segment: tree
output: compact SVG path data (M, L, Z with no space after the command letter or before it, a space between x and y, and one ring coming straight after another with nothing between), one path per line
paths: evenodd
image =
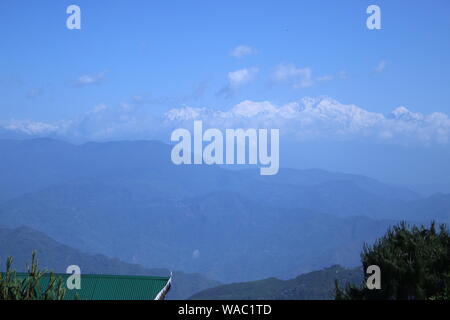
M22 277L17 275L16 271L12 270L13 257L8 257L6 263L6 272L0 274L0 300L64 300L65 291L62 279L55 276L51 271L49 277L44 277L50 272L39 270L35 251L33 252L31 266L28 267L26 275Z
M424 226L410 226L405 221L395 226L391 227L383 237L377 240L373 246L364 245L361 255L362 263L365 271L371 265L378 265L381 270L381 290L369 290L365 284L369 274L364 275L365 282L360 286L349 285L342 291L336 283L336 299L369 300L367 299L400 300L449 299L450 295L450 235L446 226L442 223L437 231L434 221L428 229Z

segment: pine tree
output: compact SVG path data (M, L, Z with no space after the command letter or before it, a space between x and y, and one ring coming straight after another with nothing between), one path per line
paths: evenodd
M405 221L387 230L389 231L372 246L364 245L361 257L364 270L371 265L378 265L381 270L381 290L369 290L364 283L360 286L348 286L342 291L336 283L336 299L353 299L357 300L374 299L400 299L404 300L449 299L450 295L450 233L444 224L440 225L437 232L434 221L429 228L414 226L409 226ZM369 275L365 274L365 281Z
M54 273L43 270L39 270L37 257L35 252L33 251L31 265L27 268L27 272L26 276L22 278L18 277L17 272L12 269L13 259L12 257L8 257L6 263L6 272L0 274L0 300L64 300L65 291L62 279L56 277ZM50 277L45 277L48 273Z

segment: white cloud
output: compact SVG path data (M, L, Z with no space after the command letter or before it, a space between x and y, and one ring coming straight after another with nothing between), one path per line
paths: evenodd
M240 45L236 47L231 51L230 55L236 58L241 58L248 55L252 55L257 53L257 50L249 46L245 45Z
M238 89L247 84L253 81L256 77L259 71L255 66L251 68L246 68L234 71L228 73L228 83L219 91L217 93L218 96L224 95L225 97L229 97L233 95Z
M312 69L308 67L300 68L292 64L280 64L275 70L273 74L273 81L280 83L287 83L291 85L295 88L305 88L310 87L320 82L330 81L334 79L334 75L326 75L315 77L314 78Z
M144 97L139 95L136 95L132 97L132 99L133 101L138 103L144 101Z
M374 71L380 73L384 71L386 67L387 63L385 60L381 60L383 61L380 61L378 65L374 68Z
M108 107L104 104L100 104L96 106L89 112L94 113L98 113L103 111L107 109Z
M11 120L2 127L5 129L11 131L19 132L24 134L41 136L42 135L48 135L57 132L59 128L59 126L46 123L29 120Z
M254 80L258 72L258 68L252 67L254 68L247 68L231 72L228 73L228 78L229 86L232 88L237 88L250 82Z
M323 76L318 77L315 79L319 82L323 82L330 81L334 79L334 76L332 75L325 75Z
M310 79L311 77L312 72L310 68L299 68L292 64L282 64L277 67L275 71L273 76L276 81L287 81L293 79L301 78L302 79Z
M75 82L75 86L85 86L95 84L100 84L105 80L106 72L100 72L100 73L93 75L83 75L78 78Z

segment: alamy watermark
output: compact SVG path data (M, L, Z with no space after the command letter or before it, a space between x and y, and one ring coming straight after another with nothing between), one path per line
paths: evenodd
M369 30L380 30L381 28L381 10L379 6L377 5L371 5L367 7L366 13L371 15L366 19L366 25Z
M366 285L369 290L380 290L381 288L381 270L379 266L377 265L369 265L366 271L366 274L370 274L366 281Z
M81 30L81 8L77 5L73 4L66 7L66 12L69 16L67 17L66 24L67 29L72 30ZM366 10L366 13L370 15L366 21L366 25L369 30L381 30L381 8L377 5L369 5Z
M188 129L181 128L174 130L171 135L171 142L178 142L173 148L171 154L171 159L174 164L179 165L183 164L188 165L199 165L204 164L211 165L215 164L220 165L248 164L253 165L260 165L260 175L274 175L278 173L279 169L279 129L270 129L270 143L269 140L269 129L226 129L224 134L221 130L214 128L209 128L203 132L203 125L202 121L194 121L193 143L191 133ZM207 145L203 147L205 141Z
M81 10L79 6L77 5L71 5L67 7L66 12L66 13L70 15L67 19L66 22L66 27L70 30L80 30L81 28Z
M71 265L67 267L66 272L68 274L72 274L67 278L66 282L66 285L69 290L80 290L81 288L81 270L79 266L77 265Z

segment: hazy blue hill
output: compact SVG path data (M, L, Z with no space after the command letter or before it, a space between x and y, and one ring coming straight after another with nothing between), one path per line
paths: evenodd
M95 143L89 143L79 146L57 140L45 138L25 140L0 140L0 151L2 155L2 160L0 164L1 187L0 201L10 199L16 196L34 191L67 181L75 179L127 174L131 172L138 174L145 165L147 170L154 163L159 170L163 170L158 161L161 157L162 150L169 152L169 146L154 141L138 142L119 142L99 144ZM155 166L153 171L144 170L148 174L156 171Z
M277 176L261 177L256 170L231 171L209 166L174 166L170 160L170 146L154 141L123 141L99 143L89 143L79 146L52 139L43 138L28 140L0 140L0 151L2 158L0 173L3 179L0 183L0 201L10 199L16 196L68 181L86 178L112 178L121 181L134 179L133 183L144 188L157 184L160 191L169 193L172 197L195 196L219 190L231 190L251 197L258 202L262 199L277 206L283 205L289 208L294 206L311 208L320 211L327 211L335 206L338 199L346 210L340 210L342 215L363 214L378 218L389 204L396 205L400 202L419 198L416 194L406 189L383 184L373 179L355 175L328 172L321 170L302 170L282 169ZM334 198L326 197L332 194Z
M290 208L307 208L343 216L364 215L376 218L393 218L392 214L399 212L398 208L406 201L418 199L418 195L407 189L384 184L366 177L355 175L329 172L321 170L302 170L282 169L277 176L261 177L256 170L231 171L209 166L174 166L170 160L170 146L154 141L123 141L99 143L88 143L78 146L52 139L42 138L29 140L0 140L0 152L2 159L0 166L0 202L48 187L79 179L108 179L117 183L133 183L135 189L157 191L165 198L181 198L201 195L220 190L230 190L246 196L258 202L263 200L271 206Z
M225 185L232 189L242 180L233 173L215 166L174 166L170 159L171 146L155 141L121 141L98 143L92 142L81 145L75 145L65 142L48 138L25 140L0 140L0 152L2 159L0 166L0 202L8 200L18 196L70 181L77 181L81 179L109 179L118 183L126 182L135 183L137 188L142 187L156 186L161 192L169 193L173 197L192 196L213 190L222 189Z
M0 140L0 153L5 161L0 163L0 221L10 227L28 226L43 232L60 242L90 253L101 253L150 267L161 267L199 273L224 281L243 281L275 276L283 279L334 264L348 266L357 265L362 244L373 240L384 233L388 225L399 219L428 222L432 219L446 219L450 207L445 195L422 199L407 189L382 183L362 176L329 172L321 170L301 170L281 169L279 175L262 178L257 170L232 171L215 166L174 166L170 160L171 146L155 141L122 141L102 143L89 143L78 146L51 139L36 139L27 141Z
M435 220L450 223L450 194L437 193L427 198L410 202L408 205L409 210L413 216L418 217L422 217L429 220Z
M25 193L32 192L44 187L72 178L76 171L77 161L80 157L77 147L67 143L51 139L34 139L32 140L0 140L0 153L2 156L2 161L0 161L0 175L2 178L0 184L0 202Z
M327 170L315 169L302 169L304 170L283 168L278 174L272 177L262 176L257 178L258 182L265 183L288 185L299 187L300 186L311 186L320 185L332 181L351 182L356 186L367 193L389 199L394 199L408 201L418 199L419 195L415 192L403 187L386 184L380 182L374 179L360 175L326 171ZM247 170L244 172L248 177L255 176L251 170Z
M182 201L155 199L155 192L141 193L95 180L57 186L7 202L0 211L2 220L15 227L25 224L43 231L59 241L90 252L100 252L129 261L135 261L148 267L165 267L205 274L212 278L227 281L263 278L272 275L285 278L335 263L350 265L358 263L361 246L366 241L371 241L382 234L390 223L362 217L343 218L315 212L308 209L279 209L251 201L241 195L229 191L212 193ZM197 250L198 256L193 255Z
M317 300L334 299L335 280L338 280L341 286L345 286L346 283L360 284L362 280L362 272L361 268L357 268L347 269L337 265L325 269L304 274L290 280L283 280L272 278L250 282L236 283L218 286L197 293L190 297L191 300L264 300L268 299L283 300Z
M82 273L89 274L99 273L104 274L133 275L167 275L171 272L166 269L151 269L145 268L137 264L126 263L117 259L112 259L100 254L87 254L57 242L42 233L26 227L22 227L14 229L0 227L0 257L1 261L0 270L4 270L5 266L6 257L11 256L14 258L14 266L16 270L25 271L31 259L31 253L33 250L37 251L40 266L56 272L64 273L69 265L75 264L81 267ZM174 271L173 276L174 283L169 295L168 299L184 299L196 292L221 284L217 281L211 280L198 274L193 274Z

